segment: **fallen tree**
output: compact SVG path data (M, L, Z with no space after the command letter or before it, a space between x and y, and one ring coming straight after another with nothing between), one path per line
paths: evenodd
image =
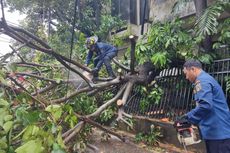
M136 65L135 58L135 51L136 37L132 36L129 37L131 44L130 63L129 67L123 65L117 61L113 61L123 70L123 73L119 73L115 79L111 80L104 78L97 80L99 81L94 82L81 72L83 71L91 73L91 69L90 69L77 61L66 57L56 52L43 40L29 32L21 28L9 25L8 25L3 16L0 22L0 32L7 35L20 43L19 47L15 48L11 46L12 52L0 57L2 67L6 67L9 62L9 57L16 55L20 61L12 62L10 64L16 67L22 67L26 70L25 68L30 68L30 71L18 72L13 71L5 73L5 80L10 81L11 86L6 83L1 83L1 85L7 93L14 93L16 98L17 93L24 93L32 99L31 107L35 106L45 110L50 105L55 105L65 103L71 99L83 93L87 93L91 95L95 95L106 89L115 88L119 88L114 97L100 105L97 110L90 114L83 115L75 114L79 120L77 124L72 129L64 129L62 135L65 145L78 133L85 127L86 123L92 125L118 137L123 141L125 141L124 137L104 127L94 120L105 110L110 106L115 103L117 104L118 112L117 121L122 121L131 126L126 120L127 117L131 118L132 116L124 112L124 107L133 89L136 85L149 86L156 76L159 74L160 70L155 68L151 62L147 62L142 65ZM44 64L28 62L20 55L20 50L25 47L28 47L39 52L45 53L56 60L60 63L58 66L52 66ZM44 74L48 71L52 71L52 68L56 68L68 72L70 71L72 75L77 75L79 79L60 79L58 80L51 77L48 77ZM74 90L68 90L64 95L53 98L52 96L48 97L43 95L52 92L61 85L79 84L83 82L84 85ZM35 81L43 81L43 86L41 87L35 85L28 79L31 78ZM45 68L42 72L39 68ZM2 11L4 13L3 8Z

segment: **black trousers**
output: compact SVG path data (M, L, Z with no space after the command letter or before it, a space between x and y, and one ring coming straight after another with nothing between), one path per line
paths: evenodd
M229 139L219 140L205 140L207 153L230 153L230 137Z

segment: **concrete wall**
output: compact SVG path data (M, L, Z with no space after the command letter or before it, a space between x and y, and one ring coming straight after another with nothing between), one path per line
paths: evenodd
M149 118L141 117L135 117L134 115L134 128L131 132L130 129L129 128L129 132L136 134L141 132L144 133L148 133L150 130L150 126L152 125L161 127L161 129L163 136L160 140L161 143L172 144L177 147L183 150L184 149L182 145L179 142L177 138L177 135L176 130L173 126L173 123L171 122L163 122L159 120ZM201 143L195 144L188 146L187 145L187 150L192 152L195 153L206 153L205 144L203 141ZM123 123L119 123L118 126L119 124L120 129L125 130L127 130L127 126Z
M185 3L184 4L184 5L179 6L176 10L174 14L172 13L173 7L175 4L177 0L150 0L150 20L154 22L168 20L168 19L172 19L175 15L175 14L181 17L187 16L195 13L195 7L193 2Z
M149 6L148 6L150 11L149 14L149 19L150 23L145 23L144 29L144 33L146 33L150 27L151 23L156 23L154 22L169 20L173 19L176 15L180 17L180 18L184 18L188 16L195 15L195 6L193 1L187 3L183 3L183 4L175 8L175 12L173 14L172 11L174 6L177 1L178 0L149 0ZM131 34L133 34L139 36L141 35L141 23L139 22L137 25L133 24L130 24L130 30ZM138 22L140 18L140 12L137 11L137 21L138 19ZM137 0L137 8L140 8L140 0ZM208 5L209 5L215 1L216 0L208 0Z
M149 6L148 6L150 11L149 14L149 19L150 23L145 23L144 28L144 33L146 33L150 27L151 26L151 22L163 21L171 19L176 15L172 13L173 7L177 0L149 0ZM195 13L195 7L193 2L189 2L191 3L186 3L177 9L176 14L180 17L182 17L190 15ZM141 35L141 23L139 22L138 23L137 25L133 24L130 24L130 30L131 34L133 34L139 36ZM140 15L141 13L137 11L137 20L139 21ZM140 2L142 2L138 0L137 3L137 8L140 8Z

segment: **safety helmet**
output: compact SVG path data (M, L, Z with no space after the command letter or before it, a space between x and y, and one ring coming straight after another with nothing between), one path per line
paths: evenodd
M98 37L96 36L91 36L93 37L88 37L86 40L86 44L87 48L90 48L91 46L96 44L98 40Z

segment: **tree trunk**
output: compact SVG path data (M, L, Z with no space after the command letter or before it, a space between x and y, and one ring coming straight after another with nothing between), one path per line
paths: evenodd
M204 11L207 7L207 0L194 0L195 7L196 11L196 15L197 19L201 17ZM203 41L200 45L200 47L204 48L205 52L210 52L212 49L212 40L211 36L207 36L209 35L205 36L205 37Z

